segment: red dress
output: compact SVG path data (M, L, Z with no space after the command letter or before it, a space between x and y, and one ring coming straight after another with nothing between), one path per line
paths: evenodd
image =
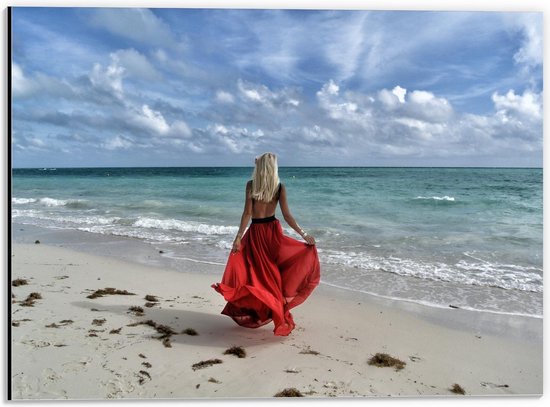
M256 328L273 321L275 326L273 334L286 336L296 327L290 310L305 301L320 282L320 266L316 246L299 241L284 234L279 220L272 216L267 218L252 219L252 223L242 238L240 250L229 255L221 283L213 284L214 289L224 296L227 303L221 313L229 316L238 324L244 327ZM295 297L287 304L284 297Z

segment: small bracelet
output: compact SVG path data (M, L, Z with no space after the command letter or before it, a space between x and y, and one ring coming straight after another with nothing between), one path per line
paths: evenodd
M308 236L308 234L302 229L300 229L301 234L302 232L303 237Z

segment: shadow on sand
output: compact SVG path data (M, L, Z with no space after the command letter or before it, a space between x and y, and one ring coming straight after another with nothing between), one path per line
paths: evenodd
M177 334L170 336L171 344L179 343L210 347L226 347L237 344L244 347L250 347L272 343L280 343L291 337L274 336L273 331L273 324L271 323L259 328L252 329L239 326L231 319L225 315L206 312L176 309L156 308L147 309L144 316L139 317L134 315L129 309L130 305L105 305L90 301L79 301L70 303L89 311L90 322L97 318L106 318L105 328L115 329L121 326L109 326L109 314L116 314L128 316L128 323L124 324L120 334L132 332L137 328L145 331L144 335L154 337L159 335L152 327L147 329L145 324L134 327L125 326L140 321L152 320L157 324L166 325L172 328ZM197 337L180 333L189 327L197 331ZM100 311L90 311L94 308Z

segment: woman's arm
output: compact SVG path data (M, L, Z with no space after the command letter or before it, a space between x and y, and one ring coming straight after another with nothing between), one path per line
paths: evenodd
M315 240L312 236L308 234L299 226L289 210L287 199L286 191L286 187L281 183L281 189L280 194L279 203L284 219L288 225L298 233L309 244L315 244Z
M251 189L251 181L248 181L245 190L245 204L243 212L241 219L239 230L235 239L233 243L232 252L235 252L239 250L242 236L243 235L252 215L252 200L250 195Z

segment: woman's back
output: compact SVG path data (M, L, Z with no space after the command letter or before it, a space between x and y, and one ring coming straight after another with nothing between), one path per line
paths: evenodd
M281 182L279 185L277 192L271 201L268 202L252 199L252 218L263 218L270 217L274 215L276 210L277 204L279 200L281 188ZM249 191L252 190L252 179L248 183Z

